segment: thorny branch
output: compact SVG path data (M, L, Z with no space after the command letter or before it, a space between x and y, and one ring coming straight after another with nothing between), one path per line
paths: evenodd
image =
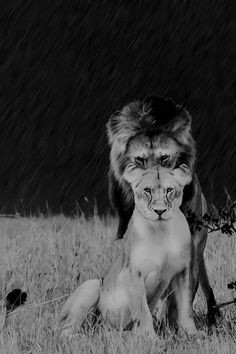
M223 208L219 208L218 211L214 206L214 211L205 214L201 217L197 216L189 207L186 211L186 217L190 226L191 231L197 230L201 230L204 226L210 232L220 231L228 236L232 236L236 231L236 202L232 202L229 206Z
M230 237L234 234L236 235L236 202L229 201L231 203L227 203L226 207L222 208L216 209L216 207L212 206L212 211L208 214L203 215L202 217L198 217L191 209L186 209L186 217L190 226L192 232L196 230L201 230L203 227L207 229L209 233L213 232L220 231ZM236 302L236 297L233 300L219 304L214 306L214 310ZM236 281L227 284L228 289L236 290Z

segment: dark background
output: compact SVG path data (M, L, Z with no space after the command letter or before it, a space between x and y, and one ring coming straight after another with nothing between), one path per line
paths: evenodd
M227 188L232 198L236 198L236 177L235 58L235 1L113 1L61 1L24 1L8 1L0 8L0 171L0 212L17 212L25 214L50 211L54 213L63 211L69 214L79 209L87 212L92 209L96 199L99 212L105 212L109 206L107 192L107 174L109 162L109 150L104 127L110 114L131 100L142 97L149 93L173 97L176 102L186 105L193 118L193 133L198 145L198 174L207 198L218 206L225 202L223 187Z

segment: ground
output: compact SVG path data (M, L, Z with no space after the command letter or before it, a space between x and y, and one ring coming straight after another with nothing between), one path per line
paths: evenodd
M96 332L82 332L70 339L61 338L57 325L58 315L68 295L83 281L90 278L102 276L109 266L118 250L120 241L114 241L115 229L117 225L117 220L110 217L102 219L95 215L89 221L82 217L71 219L62 216L46 218L0 218L0 267L1 271L0 282L1 289L0 340L0 353L43 353L47 354L62 353L157 353L161 352L170 353L231 353L236 352L236 313L234 305L230 305L222 310L224 317L231 325L231 330L223 324L219 331L203 339L190 339L182 338L172 333L164 337L157 336L156 340L137 336L133 333L115 331L101 326ZM235 290L227 290L227 283L236 280L236 236L229 237L219 234L210 234L205 253L210 280L218 302L229 300L236 296ZM28 298L26 304L12 312L4 326L4 300L9 291L15 288L20 288L28 292ZM199 291L195 303L195 309L200 318L200 324L205 331L205 319L206 305L201 291Z

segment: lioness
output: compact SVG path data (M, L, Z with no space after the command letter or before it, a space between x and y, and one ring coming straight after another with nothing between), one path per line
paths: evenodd
M138 100L125 105L121 110L114 113L110 118L107 125L107 129L109 141L111 147L110 158L109 185L109 194L112 206L118 214L119 218L119 225L116 237L122 239L125 233L134 208L134 194L127 177L126 168L131 162L135 165L141 179L143 174L145 176L146 170L151 167L155 169L161 166L171 168L175 168L182 164L186 164L191 171L193 177L191 183L184 188L183 198L181 209L186 217L188 208L200 219L207 211L207 204L201 189L195 170L195 159L196 153L195 142L191 133L191 116L185 108L177 104L171 99L163 98L155 96L149 96L143 100ZM194 225L190 224L191 231L196 250L195 254L191 276L191 303L193 303L198 286L200 281L202 289L207 301L208 313L208 325L215 323L215 313L217 312L214 308L216 301L211 287L208 278L203 255L207 239L207 230L203 228L201 230L194 228ZM173 314L174 305L172 300L172 306L170 306L170 314Z
M131 163L127 168L128 176L135 197L135 207L125 235L123 247L121 251L103 280L91 279L79 286L65 304L61 312L60 320L64 334L70 334L80 326L91 309L97 306L103 318L116 328L125 328L132 322L139 333L147 333L155 335L151 313L156 307L160 298L164 296L166 290L172 290L175 295L178 313L178 324L188 335L196 332L191 310L191 296L189 279L191 255L194 250L188 224L184 215L179 208L182 201L184 186L191 182L191 173L185 164L173 170L163 168L147 170L141 181L136 174L136 170Z

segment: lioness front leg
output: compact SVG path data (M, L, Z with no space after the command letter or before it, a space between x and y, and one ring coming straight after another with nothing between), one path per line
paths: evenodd
M155 292L153 296L150 300L148 304L151 312L158 309L157 313L160 313L161 315L161 308L159 311L159 307L161 307L163 306L163 302L161 299L162 294L164 293L168 286L168 283L170 283L166 280L161 280L155 291Z
M90 279L79 285L79 286L72 294L67 300L62 309L60 315L59 321L59 325L62 331L62 334L67 336L72 335L75 331L79 329L82 324L91 310L96 307L99 301L100 293L100 279Z
M176 276L175 281L173 285L175 286L174 291L176 299L178 314L178 323L181 328L189 335L195 334L197 331L194 321L193 316L191 304L191 293L189 275L190 277L190 272L189 267L186 267L185 270Z
M140 334L145 334L154 337L155 335L152 316L147 302L147 297L145 285L144 280L141 276L133 276L131 279L129 288L128 293L129 298L132 300L130 306L131 311L133 319L136 319L136 323L135 327L136 331Z
M155 336L155 333L153 325L153 321L151 313L147 303L146 296L143 298L141 311L140 313L139 320L137 324L137 332L140 334L144 334L149 335L153 337Z

